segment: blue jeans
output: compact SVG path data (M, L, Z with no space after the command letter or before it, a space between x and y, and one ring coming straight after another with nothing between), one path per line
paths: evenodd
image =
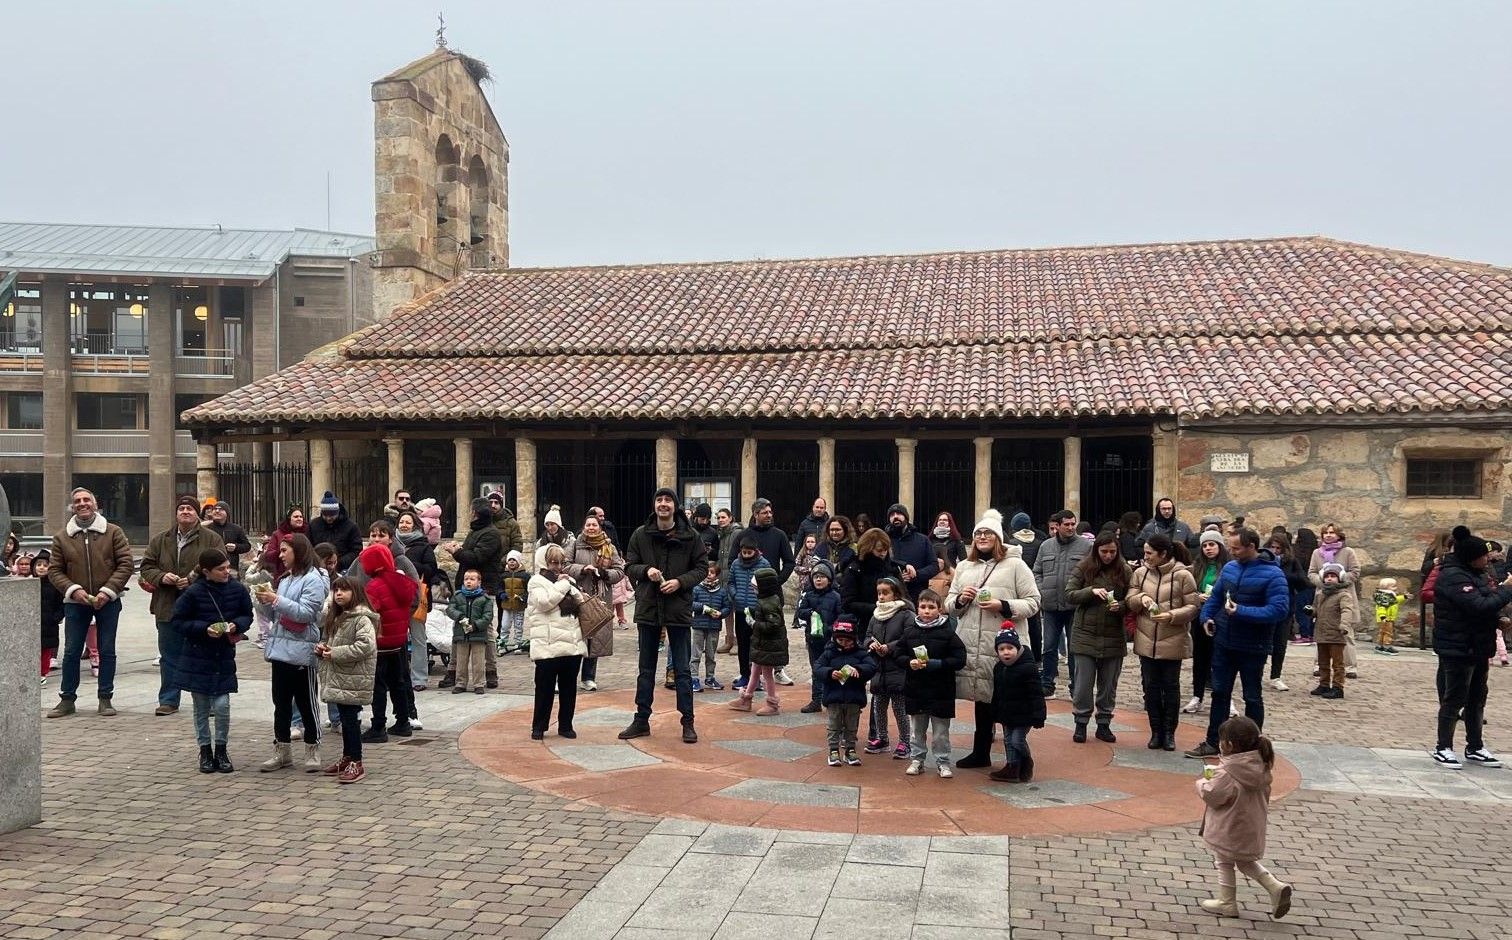
M180 689L176 686L178 662L183 653L184 639L172 625L170 621L156 620L158 648L160 660L160 688L158 694L158 705L163 706L180 707Z
M112 698L116 665L116 637L121 608L121 601L117 598L96 610L92 606L69 603L64 604L65 626L65 648L62 667L61 699L71 701L76 700L80 677L80 658L92 620L97 628L100 659L97 693L100 698Z
M1019 765L1032 756L1027 741L1031 726L1005 727L1004 739L1007 764Z
M635 700L637 708L636 719L647 722L652 712L654 690L659 681L661 627L655 624L637 623L639 639L638 671ZM691 723L694 718L690 663L691 651L691 626L666 626L668 641L675 677L677 710L681 713L683 722Z
M1059 672L1059 656L1063 647L1068 647L1070 630L1075 610L1043 610L1043 646L1041 668L1041 684L1048 689L1053 688ZM1067 660L1068 681L1074 672L1072 661L1068 655Z
M229 694L211 695L203 693L191 693L193 705L194 721L197 743L201 746L208 746L212 744L211 718L215 717L216 725L213 737L213 744L224 745L228 742L230 714L230 701Z
M1230 701L1237 676L1242 684L1245 714L1263 729L1264 711L1262 688L1262 679L1268 651L1252 652L1239 651L1215 644L1211 664L1211 696L1210 717L1206 741L1216 747L1218 743L1218 729L1230 716Z

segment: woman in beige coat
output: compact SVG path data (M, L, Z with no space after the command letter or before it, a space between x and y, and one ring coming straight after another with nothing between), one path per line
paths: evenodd
M1125 606L1137 616L1133 650L1140 658L1144 701L1151 731L1148 749L1174 750L1180 703L1179 681L1182 661L1191 657L1191 640L1188 626L1199 612L1198 593L1193 577L1187 568L1174 559L1174 545L1167 536L1158 532L1147 540L1143 549L1144 563L1131 580Z
M623 557L605 532L597 516L590 513L583 522L581 531L568 554L566 571L583 595L596 597L613 607L615 587L625 579ZM587 692L597 691L596 670L598 658L613 655L614 633L612 626L599 631L589 638L581 672L581 689Z
M974 528L967 557L957 565L946 602L946 612L957 617L957 633L966 648L966 666L956 674L956 697L973 701L975 728L972 752L956 764L963 768L984 768L990 766L990 750L995 732L992 714L993 672L997 659L995 639L1005 620L1011 620L1024 637L1027 620L1040 611L1040 593L1029 567L1023 563L1019 546L1004 543L1001 514L990 508Z

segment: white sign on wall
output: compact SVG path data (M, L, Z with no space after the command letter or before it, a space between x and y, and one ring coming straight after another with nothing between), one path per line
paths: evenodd
M1250 469L1248 453L1211 453L1210 458L1210 471L1216 473L1247 473Z

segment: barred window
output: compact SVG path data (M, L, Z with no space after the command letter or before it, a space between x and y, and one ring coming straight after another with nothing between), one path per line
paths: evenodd
M1476 459L1449 459L1409 458L1407 462L1406 479L1406 497L1413 498L1479 498L1481 494L1482 460Z

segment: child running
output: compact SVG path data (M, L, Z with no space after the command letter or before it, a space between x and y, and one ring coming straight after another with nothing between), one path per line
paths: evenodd
M341 784L356 783L365 777L362 748L361 709L372 702L377 653L378 614L369 608L364 587L350 579L339 576L332 583L330 599L322 618L320 641L314 649L319 658L318 673L321 700L338 708L342 739L342 757L323 769L324 774L336 776Z
M1274 753L1271 741L1260 733L1259 727L1249 718L1236 715L1219 726L1220 765L1206 767L1195 785L1206 806L1200 832L1213 853L1220 877L1218 897L1200 901L1202 909L1220 916L1238 917L1235 868L1260 885L1270 895L1272 919L1280 919L1291 909L1292 886L1280 881L1259 862L1264 853Z
M1009 620L994 641L999 661L994 666L992 711L993 721L1003 725L1006 760L1004 767L989 774L990 779L1002 782L1031 782L1033 773L1033 761L1028 742L1030 728L1043 728L1046 720L1045 698L1038 664L1031 652L1023 648L1018 634Z
M876 581L877 602L866 632L865 647L879 659L878 670L871 683L870 732L866 752L870 754L884 753L890 749L888 738L888 711L892 713L898 729L898 743L892 757L900 760L908 758L911 752L910 729L905 715L903 689L905 669L894 657L905 626L912 620L913 610L906 598L900 579L889 576Z
M905 773L914 777L922 773L926 753L934 754L939 777L946 779L952 778L950 724L955 715L955 674L966 665L966 649L956 630L956 618L943 614L943 602L937 591L928 588L919 594L916 616L905 627L892 655L895 663L905 670L903 693L905 709L911 720L911 761ZM930 748L926 751L926 731Z
M824 704L828 714L828 765L832 767L845 763L853 767L862 763L855 750L861 709L866 705L866 684L875 673L877 666L876 658L857 644L855 625L848 619L839 619L833 625L830 642L814 663L815 676L822 674L826 680L823 685Z

